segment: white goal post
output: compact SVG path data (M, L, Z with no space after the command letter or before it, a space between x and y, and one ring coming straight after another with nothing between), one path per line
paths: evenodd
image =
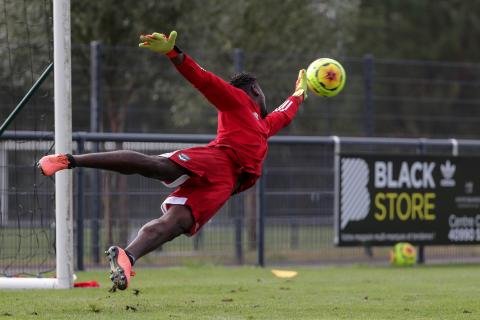
M53 0L53 28L54 50L54 97L55 153L72 153L72 149L71 84L71 49L70 0ZM56 174L55 187L56 253L56 278L0 278L0 289L10 288L15 289L41 288L50 289L55 288L64 289L73 287L73 184L72 174L70 170L65 170Z

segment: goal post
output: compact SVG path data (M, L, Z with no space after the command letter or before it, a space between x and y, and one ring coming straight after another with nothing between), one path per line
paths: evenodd
M71 38L70 15L70 0L53 0L54 40L54 98L55 148L55 153L72 153L72 115L71 108L72 102L71 95L72 91L71 84ZM73 182L72 173L69 169L56 173L55 196L56 224L56 266L57 288L69 288L73 286Z
M0 278L0 289L20 289L39 288L51 289L55 288L64 289L73 287L74 268L73 249L73 178L70 170L66 170L56 174L55 179L55 235L56 271L55 278L28 278L6 277ZM54 114L55 136L55 153L72 153L72 147L71 78L70 0L53 0L53 32L54 86Z

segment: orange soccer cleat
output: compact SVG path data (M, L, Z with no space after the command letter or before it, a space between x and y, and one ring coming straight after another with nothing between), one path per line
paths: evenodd
M132 266L130 261L127 255L124 250L119 247L115 246L111 246L105 253L106 254L110 264L111 273L110 278L113 282L114 286L120 290L125 290L129 285L130 281L130 277L136 275L132 270Z
M38 161L37 166L40 170L43 175L47 176L51 176L57 172L61 170L68 169L70 164L69 160L66 154L55 154L53 155L48 155L43 157Z

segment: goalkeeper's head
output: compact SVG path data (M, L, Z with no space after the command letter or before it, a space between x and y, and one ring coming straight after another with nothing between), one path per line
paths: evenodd
M249 73L244 72L234 75L230 80L230 84L245 91L260 107L261 115L262 118L265 118L268 113L266 106L265 97L264 93L259 85L255 76Z

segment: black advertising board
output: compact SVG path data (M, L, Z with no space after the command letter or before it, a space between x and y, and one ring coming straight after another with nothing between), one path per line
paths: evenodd
M339 155L338 160L336 200L335 237L336 244L342 246L369 245L389 245L403 241L415 244L471 244L480 243L480 158L470 157L410 156L356 155Z

